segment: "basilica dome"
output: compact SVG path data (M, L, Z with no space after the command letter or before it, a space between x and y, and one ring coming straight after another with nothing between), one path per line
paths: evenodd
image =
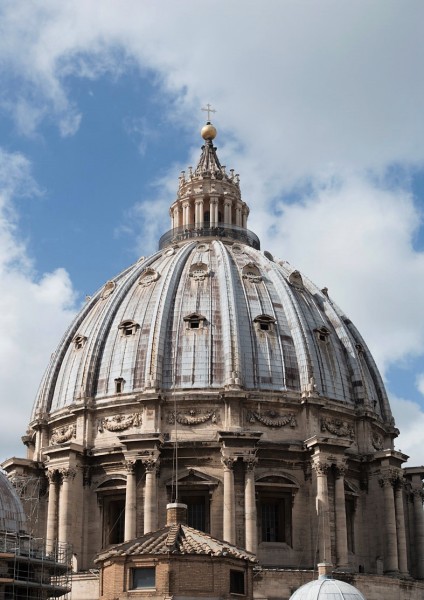
M108 281L88 300L65 333L50 361L37 394L24 441L27 448L27 459L11 458L2 465L10 476L26 474L41 480L39 529L50 539L73 544L77 572L93 569L96 554L165 526L167 503L182 502L188 506L188 526L255 554L264 577L256 581L259 596L270 597L277 569L295 569L291 575L278 570L290 589L299 586L298 569L312 570L317 561L330 561L338 571L424 577L424 521L422 509L422 469L402 470L406 455L394 449L396 430L384 385L368 347L347 315L333 302L329 290L315 286L297 267L261 248L260 240L248 227L249 207L241 195L239 175L221 165L214 142L217 130L207 122L198 165L180 174L176 196L169 209L170 229L160 237L157 252L141 259Z
M331 299L326 288L320 289L288 263L260 250L259 239L246 226L249 209L241 198L238 177L221 166L211 139L206 139L197 168L181 176L177 199L171 208L172 229L161 238L158 252L137 262L109 281L87 302L66 333L51 360L35 402L33 417L50 414L88 398L98 401L151 391L219 391L233 389L290 395L299 399L310 392L350 407L370 412L386 423L391 423L391 413L382 380L366 344L353 324Z

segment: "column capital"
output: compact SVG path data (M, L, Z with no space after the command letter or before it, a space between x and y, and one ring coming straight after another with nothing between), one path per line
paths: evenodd
M255 468L258 462L258 460L256 456L251 456L243 458L244 466L245 464L245 469L247 472L254 471Z
M76 468L64 467L59 469L58 470L58 471L63 481L73 480L77 472Z
M126 459L124 462L124 466L126 471L130 474L134 474L135 472L137 461L136 459Z
M348 468L347 467L347 462L345 461L340 461L335 464L335 472L336 478L344 478L346 474Z
M326 475L328 471L330 466L328 462L325 460L319 459L317 459L312 461L312 467L316 472L317 475Z
M48 479L50 485L51 484L56 483L58 480L58 470L56 469L48 469L45 474L47 479Z
M143 464L146 470L146 473L151 473L155 471L155 469L159 467L159 462L160 462L158 458L150 458L142 461Z
M237 459L235 457L229 456L222 456L221 461L224 467L224 469L233 471L234 463L235 463Z
M380 473L379 478L379 483L381 487L395 486L399 480L399 470L391 468L385 470Z

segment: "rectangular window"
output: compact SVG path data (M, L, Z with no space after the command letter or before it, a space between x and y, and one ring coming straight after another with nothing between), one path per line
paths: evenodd
M155 588L155 567L141 567L132 569L132 589L150 589Z
M291 498L290 494L283 494L276 497L265 495L260 498L260 513L259 513L261 529L261 542L271 542L291 544Z
M125 502L125 499L105 499L105 504L106 520L105 524L106 542L108 544L116 544L124 541Z
M180 498L182 502L187 505L187 523L189 526L204 532L209 532L209 517L208 510L209 500L207 497L206 493L199 493L201 494L185 495Z
M244 571L230 570L230 593L244 595L245 593L245 582Z

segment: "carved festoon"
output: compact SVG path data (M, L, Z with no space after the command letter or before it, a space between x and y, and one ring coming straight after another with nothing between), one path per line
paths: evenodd
M75 436L76 429L74 424L70 425L61 427L54 430L51 437L51 445L57 445L65 443Z
M346 437L350 439L354 439L354 430L353 426L345 421L338 419L321 419L321 431L327 431L339 437Z
M198 410L192 409L187 413L189 414L184 414L180 412L173 411L168 413L168 424L175 424L175 421L182 425L190 426L202 424L210 420L214 425L217 421L216 411L212 411L202 412Z
M142 417L140 413L135 413L128 415L115 415L110 417L106 417L100 420L98 426L99 431L101 432L105 429L112 432L123 431L131 427L136 427L142 425Z
M253 423L256 421L267 427L276 428L284 427L285 426L289 426L293 428L297 426L297 422L294 414L290 413L291 414L282 415L278 413L273 410L269 410L263 414L261 414L256 411L248 411L247 418L248 422Z

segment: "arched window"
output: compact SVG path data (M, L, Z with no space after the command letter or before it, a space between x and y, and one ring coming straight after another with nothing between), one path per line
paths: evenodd
M140 327L137 323L132 320L125 320L123 321L122 321L118 328L123 336L126 337L134 335Z
M254 318L253 322L257 331L273 331L276 323L276 319L270 315L262 314Z

